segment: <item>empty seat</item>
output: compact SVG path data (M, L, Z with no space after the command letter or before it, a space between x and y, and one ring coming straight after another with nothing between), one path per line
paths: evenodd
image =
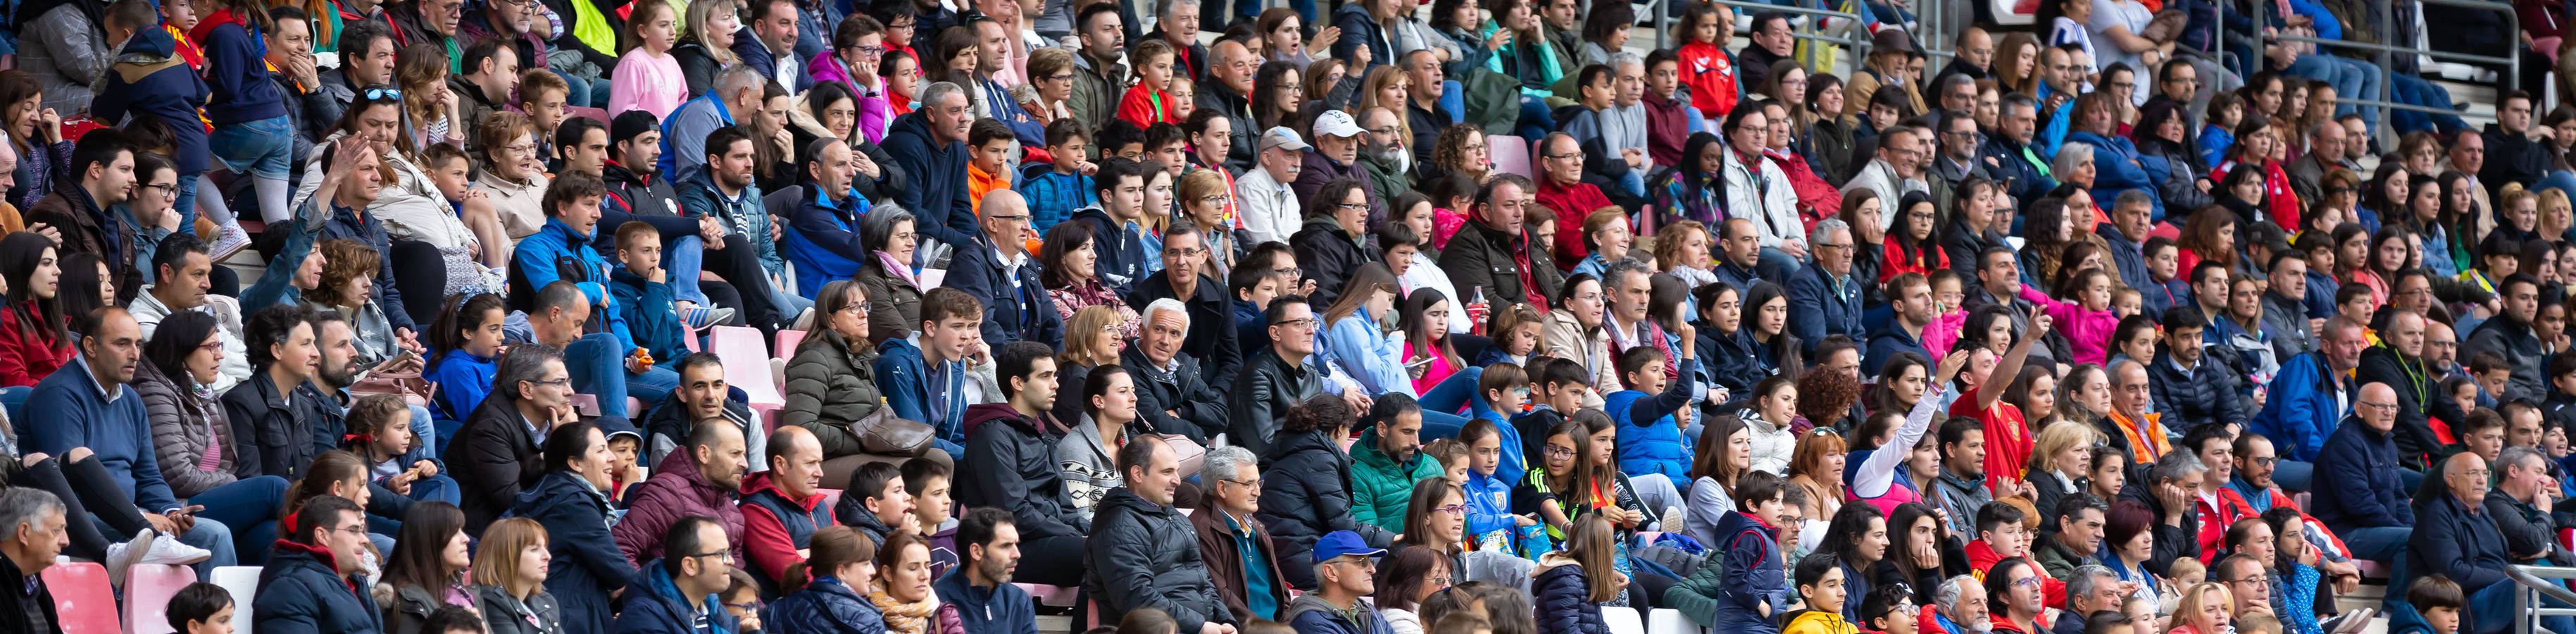
M1706 630L1690 620L1682 613L1677 610L1668 608L1659 608L1651 611L1648 616L1648 631L1658 634L1701 634Z
M783 405L783 397L777 383L773 379L767 346L757 329L746 327L716 326L711 329L710 347L724 363L727 382L733 387L744 390L753 404Z
M136 564L129 571L126 589L126 604L123 612L127 634L168 634L176 631L167 619L167 605L180 591L198 580L194 571L184 566L161 564Z
M1501 135L1488 135L1487 146L1493 169L1497 172L1515 174L1534 179L1536 175L1532 167L1530 142L1517 136Z
M123 634L119 621L117 602L106 569L98 563L76 562L55 565L45 569L40 575L54 600L59 622L56 629L64 634Z
M1605 606L1600 608L1606 625L1612 634L1646 634L1645 623L1636 608L1619 606Z
M262 568L257 566L227 566L217 568L211 576L211 582L227 590L233 596L235 607L233 624L235 632L250 632L252 628L251 611L246 607L252 605Z

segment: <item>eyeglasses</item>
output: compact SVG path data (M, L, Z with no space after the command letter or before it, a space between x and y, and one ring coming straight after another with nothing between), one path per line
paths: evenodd
M715 557L720 561L730 563L733 559L729 551L721 550L711 552L685 555L683 559L690 559L710 557Z
M1320 324L1319 320L1312 318L1305 318L1303 319L1296 319L1274 322L1270 325L1294 329L1314 329Z
M1193 247L1189 248L1166 248L1166 256L1176 256L1184 259L1197 257L1208 253L1207 249Z
M1257 489L1262 486L1263 480L1258 478L1248 480L1220 479L1220 481L1233 484L1240 486Z
M1435 511L1444 514L1455 516L1463 515L1466 509L1465 504L1452 504L1431 509Z
M2384 411L2398 409L2398 405L2392 402L2386 403L2363 401L2356 404L2358 405Z
M169 184L144 184L139 186L140 189L147 190L160 190L164 198L175 198L177 194L177 186L174 182Z
M2255 583L2268 584L2273 580L2269 574L2225 581L2227 583Z
M563 378L546 380L526 380L523 382L544 386L569 386L571 379L567 377Z
M1017 222L1029 220L1029 215L1022 214L1020 215L992 215L986 216L987 219L1008 222Z
M1543 453L1548 456L1555 457L1569 457L1575 454L1575 449L1550 445L1543 448Z

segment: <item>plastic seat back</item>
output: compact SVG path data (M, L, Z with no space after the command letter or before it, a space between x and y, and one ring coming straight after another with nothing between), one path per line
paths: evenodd
M107 572L101 564L90 562L75 562L56 565L45 569L40 575L54 600L58 618L57 629L64 634L123 634L119 621L118 607Z
M1487 146L1494 170L1503 173L1517 174L1529 178L1536 178L1531 157L1529 141L1516 136L1500 135L1493 135L1487 137Z
M1646 634L1645 624L1641 616L1635 608L1619 606L1605 606L1600 608L1606 625L1612 634Z
M231 593L236 607L233 622L235 632L250 632L252 627L251 611L247 607L252 605L262 568L258 566L228 566L217 568L211 576L211 581Z
M712 328L710 346L723 362L728 383L746 392L751 403L783 405L783 396L771 373L770 355L759 331L748 327L717 326Z
M168 634L176 631L167 619L167 605L178 593L198 580L194 571L184 566L161 564L136 564L128 573L124 617L127 634Z

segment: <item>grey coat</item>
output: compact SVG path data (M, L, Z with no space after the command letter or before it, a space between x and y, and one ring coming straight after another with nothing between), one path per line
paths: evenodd
M235 481L236 448L225 410L213 394L201 394L178 386L152 363L138 363L133 386L145 405L153 434L159 469L175 495L183 499ZM214 472L198 469L198 461L211 444L219 448L219 466Z
M114 59L103 25L82 12L75 3L66 3L45 12L31 24L21 25L23 33L44 33L52 36L23 38L17 60L18 66L38 80L42 89L42 107L53 109L67 117L87 110L98 84Z
M475 591L489 629L489 634L563 634L560 607L552 595L539 586L524 602L510 596L502 588L493 586L475 586Z

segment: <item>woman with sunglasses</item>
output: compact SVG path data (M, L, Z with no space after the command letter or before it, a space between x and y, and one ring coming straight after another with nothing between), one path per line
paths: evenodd
M432 178L430 162L424 159L404 122L404 92L391 86L379 85L360 89L322 143L352 140L377 153L390 176L359 218L333 218L332 225L357 225L357 229L338 232L325 228L320 237L380 236L384 242L370 241L388 261L378 268L377 299L389 306L402 308L387 312L397 329L408 329L414 324L403 295L388 292L397 276L426 271L445 271L438 296L502 289L503 281L498 271L510 261L510 245L485 239L507 239L495 206L450 199ZM330 194L318 191L321 179L307 179L295 198L299 201ZM431 263L421 251L393 248L393 241L416 242L434 249L437 261ZM323 168L323 152L317 151L306 163L307 175ZM368 224L381 225L376 232L365 231ZM464 168L459 162L455 176L462 176Z

